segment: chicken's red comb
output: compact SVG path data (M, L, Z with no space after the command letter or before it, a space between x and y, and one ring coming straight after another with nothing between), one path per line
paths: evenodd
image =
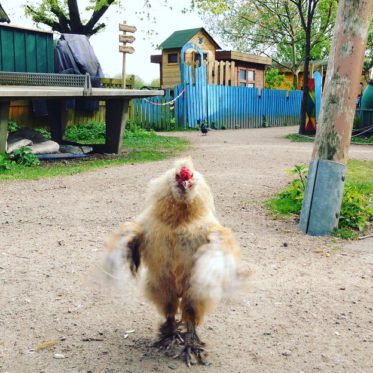
M182 167L180 171L180 178L183 180L189 180L192 176L192 174L190 170L186 167Z

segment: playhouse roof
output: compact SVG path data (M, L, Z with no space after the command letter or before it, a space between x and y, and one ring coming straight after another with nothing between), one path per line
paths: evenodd
M5 22L10 23L10 20L8 16L2 7L0 3L0 22Z
M199 32L203 32L211 41L215 45L216 49L221 49L219 45L215 41L203 27L199 27L201 28L196 28L176 31L172 34L164 41L160 44L159 49L168 49L181 48L195 36Z

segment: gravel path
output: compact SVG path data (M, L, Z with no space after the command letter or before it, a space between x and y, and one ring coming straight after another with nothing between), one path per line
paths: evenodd
M237 301L220 305L205 321L200 330L201 338L208 343L210 367L192 367L195 372L256 372L373 372L373 239L350 243L332 238L312 238L301 233L295 222L274 220L262 206L262 201L282 188L291 178L285 171L295 164L308 163L311 155L312 144L291 143L283 138L286 133L295 132L295 128L268 129L213 131L206 136L196 133L182 133L193 143L190 151L197 169L203 173L213 189L219 217L224 224L232 228L241 244L244 262L253 270L249 288ZM104 244L111 232L119 223L131 219L142 210L144 191L149 180L168 168L173 160L161 162L106 168L78 175L30 181L0 183L0 372L94 372L191 372L183 364L152 348L160 318L153 307L145 301L135 283L127 280L122 289L96 285ZM351 146L350 158L373 160L373 148L366 146ZM48 347L41 342L50 342Z

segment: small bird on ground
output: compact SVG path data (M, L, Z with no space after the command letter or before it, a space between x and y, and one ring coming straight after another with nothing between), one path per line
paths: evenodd
M213 197L210 188L201 174L195 170L191 157L180 160L167 172L151 181L145 211L133 221L124 223L114 235L108 245L108 251L104 269L112 275L123 263L135 276L141 266L146 268L145 288L147 297L154 303L165 320L159 331L159 340L154 344L159 348L182 347L180 356L189 367L194 361L204 365L204 344L197 335L196 327L201 324L206 313L211 311L213 305L225 295L231 294L232 290L238 287L246 276L239 267L240 250L231 230L221 225L216 217ZM177 315L182 319L176 320Z
M209 130L209 128L204 124L206 123L202 123L200 128L202 133L202 135L207 135L207 134Z

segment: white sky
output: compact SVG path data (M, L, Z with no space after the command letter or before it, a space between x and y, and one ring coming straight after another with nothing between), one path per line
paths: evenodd
M136 40L133 45L136 51L131 55L127 55L126 61L127 71L128 74L135 74L142 78L146 83L150 83L152 79L159 78L159 65L150 63L150 55L160 53L153 45L159 44L175 31L179 30L204 26L202 21L196 13L192 13L182 14L181 10L189 5L190 0L170 0L169 2L174 8L172 11L162 5L165 0L151 0L152 5L151 16L156 18L156 23L152 24L145 18L142 22L139 15L135 12L143 10L143 0L123 0L124 10L116 6L111 6L102 20L107 26L104 31L91 37L90 41L106 75L111 76L121 73L122 67L122 55L119 51L119 36L118 24L126 20L129 25L134 25L138 28L135 34ZM25 17L22 5L26 4L26 0L1 1L1 4L11 20L11 24L15 26L21 26L36 28L31 20ZM81 13L84 13L84 8L85 0L78 0L80 7ZM154 30L154 34L150 37L145 35L145 31L149 29ZM49 28L40 25L40 28L47 29Z

